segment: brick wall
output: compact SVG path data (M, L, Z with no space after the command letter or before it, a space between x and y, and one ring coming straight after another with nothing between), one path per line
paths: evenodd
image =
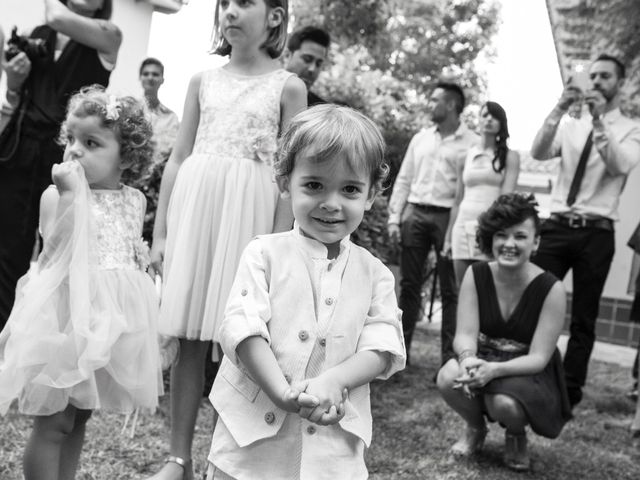
M636 347L640 341L640 323L635 323L630 320L629 315L631 307L631 301L626 299L620 299L608 297L603 297L600 302L600 306L599 313L596 325L596 337L598 341L607 342L625 346ZM569 326L571 313L571 294L567 293L567 314L564 328L566 334L569 330Z

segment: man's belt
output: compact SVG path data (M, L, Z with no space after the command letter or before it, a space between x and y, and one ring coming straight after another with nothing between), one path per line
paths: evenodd
M575 229L582 228L595 228L610 231L614 231L613 222L611 219L604 217L588 217L574 213L566 214L552 213L549 218L550 221Z
M449 207L445 207L427 204L411 204L416 208L422 210L428 213L445 213L450 212L451 208Z

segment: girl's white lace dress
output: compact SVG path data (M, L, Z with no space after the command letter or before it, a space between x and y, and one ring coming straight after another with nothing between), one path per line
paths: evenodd
M272 232L278 192L271 165L275 152L280 120L280 103L283 87L291 73L280 70L257 76L247 76L231 73L222 67L203 73L199 94L200 116L193 152L182 164L175 182L167 214L167 235L164 264L164 283L159 327L162 334L195 340L218 340L217 332L242 251L254 236Z
M72 204L58 219L45 243L37 263L18 283L16 301L6 327L0 334L0 413L5 413L16 397L21 413L33 415L49 415L64 410L68 404L81 409L103 408L128 414L138 407L155 409L162 387L157 335L158 300L153 282L145 270L148 264L148 251L141 238L145 199L138 190L125 186L118 190L90 190L83 175L79 172L81 186Z

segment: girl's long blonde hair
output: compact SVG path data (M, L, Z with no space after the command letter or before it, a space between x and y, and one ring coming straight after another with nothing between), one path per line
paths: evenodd
M282 53L286 45L288 21L288 0L263 0L268 10L276 8L282 8L284 12L281 23L277 26L272 28L267 39L261 48L264 48L271 58L278 58ZM220 27L219 14L219 10L220 0L216 0L216 4L214 18L214 27L212 35L212 44L210 50L212 53L224 56L230 55L232 48L223 35Z

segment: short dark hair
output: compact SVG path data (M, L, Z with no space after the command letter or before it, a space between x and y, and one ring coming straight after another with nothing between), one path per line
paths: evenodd
M318 44L328 49L330 45L330 36L328 32L320 27L312 26L307 26L293 32L289 37L287 44L287 48L291 53L299 49L304 41L310 41Z
M533 194L526 194L514 192L500 195L487 210L478 217L478 228L476 234L476 238L480 251L490 257L492 256L493 237L497 232L521 223L530 218L534 223L536 236L540 234L541 223L537 209L538 204Z
M143 70L145 66L151 65L155 65L159 67L161 71L161 74L164 75L164 66L162 62L156 58L152 57L149 57L142 61L142 62L139 69L139 75L142 75Z
M594 61L594 63L598 61L608 61L614 63L619 78L625 78L626 74L626 68L624 64L617 57L607 54L602 53Z
M457 84L450 82L438 82L435 87L435 90L439 88L445 90L449 95L456 103L456 110L459 115L464 109L466 102L465 95L463 89Z

